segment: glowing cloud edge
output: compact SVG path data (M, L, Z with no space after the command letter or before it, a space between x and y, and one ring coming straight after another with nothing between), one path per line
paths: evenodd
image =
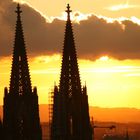
M95 16L99 18L99 19L103 18L102 19L106 20L107 23L113 23L117 21L118 23L122 24L123 21L127 20L132 21L132 22L137 24L140 25L140 19L134 16L133 16L129 18L124 17L112 18L100 15L99 15L92 13L86 14L80 12L80 11L76 11L72 13L71 16L71 20L75 23L81 24L79 23L81 22L79 21L88 20L88 18L94 15ZM40 14L40 16L44 17L46 20L46 22L51 23L56 19L62 20L66 21L66 13L64 12L60 15L62 16L55 16L57 17L53 16L49 17L42 13L42 12L35 8L29 3L22 0L13 0L13 2L18 2L24 5L28 5L29 7L33 9ZM129 6L127 2L126 4L123 5L128 5L129 8L140 7L140 6L134 5ZM122 28L124 29L123 25Z

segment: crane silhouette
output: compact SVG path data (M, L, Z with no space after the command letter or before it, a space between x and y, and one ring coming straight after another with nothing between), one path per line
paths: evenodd
M93 117L91 117L91 125L93 133L93 137L92 135L93 139L94 140L94 129L98 128L102 129L106 129L106 128L111 130L116 128L116 126L114 125L106 126L102 126L94 125Z

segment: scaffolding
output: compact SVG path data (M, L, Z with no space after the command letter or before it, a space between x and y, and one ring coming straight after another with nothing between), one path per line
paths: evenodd
M49 122L49 127L48 136L48 140L52 139L51 138L51 127L53 114L53 103L54 91L53 93L52 91L48 93L48 108Z

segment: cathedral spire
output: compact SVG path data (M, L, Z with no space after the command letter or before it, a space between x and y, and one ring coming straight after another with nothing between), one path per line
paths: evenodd
M73 33L71 20L70 17L70 13L72 12L68 3L67 7L67 11L66 9L67 15L67 19L65 32L64 43L63 51L62 64L61 74L60 83L60 90L67 90L69 95L70 96L71 96L73 91L71 90L79 90L77 91L81 92L81 85L80 81L79 70L78 66L76 50L75 45L74 37Z
M88 104L88 100L86 88L85 86L83 90L81 87L81 84L79 70L78 66L76 49L72 27L72 23L70 17L70 13L72 12L68 3L66 13L67 11L67 16L66 27L65 31L64 42L62 58L61 74L60 79L60 84L58 89L54 88L53 105L53 110L51 132L51 140L91 140L92 138L90 120L89 115Z
M67 11L66 9L67 15L67 20L70 20L70 12L71 14L72 10L70 10L70 5L68 3L67 7Z
M19 94L23 94L24 93L31 92L31 82L29 73L28 62L26 52L24 37L22 26L21 18L21 14L22 12L19 4L17 4L17 8L15 12L16 12L17 16L16 28L15 37L14 45L13 56L12 69L11 73L10 86L10 93L14 92L19 91Z
M22 12L20 9L21 9L20 6L19 2L17 5L17 10L14 12L16 12L19 17Z
M17 16L16 27L14 44L13 51L12 66L10 80L10 86L9 91L6 87L5 90L4 103L3 112L3 122L5 134L5 140L40 140L43 138L42 137L39 114L39 109L38 102L37 89L36 87L32 90L31 82L27 57L25 44L23 31L21 19L21 14L22 12L19 4L17 4L17 8L15 12L16 12Z

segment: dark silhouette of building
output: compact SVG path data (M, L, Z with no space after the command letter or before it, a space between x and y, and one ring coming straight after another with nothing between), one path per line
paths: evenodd
M118 135L104 135L103 138L103 140L124 140L126 139L122 136Z
M130 140L129 137L129 135L128 130L127 130L125 138L125 140Z
M3 116L3 123L5 134L5 140L40 140L42 139L42 135L40 123L39 112L38 101L37 90L36 86L32 91L31 81L29 71L28 63L25 45L23 32L21 20L21 15L22 11L20 9L19 3L17 6L17 11L16 9L17 16L16 29L14 46L13 53L12 69L11 72L10 85L9 90L6 86L4 93L5 91L4 98L4 102L3 111L4 109Z
M105 135L103 136L103 140L130 140L129 137L128 130L125 135Z
M51 134L51 140L92 140L92 128L90 123L89 110L88 102L87 89L86 85L82 87L81 86L81 85L78 66L77 57L75 46L73 33L71 20L70 19L70 12L71 12L69 4L68 4L66 12L67 12L67 18L65 34L63 53L62 64L60 80L60 84L59 87L55 86L54 88L53 109L52 113Z

